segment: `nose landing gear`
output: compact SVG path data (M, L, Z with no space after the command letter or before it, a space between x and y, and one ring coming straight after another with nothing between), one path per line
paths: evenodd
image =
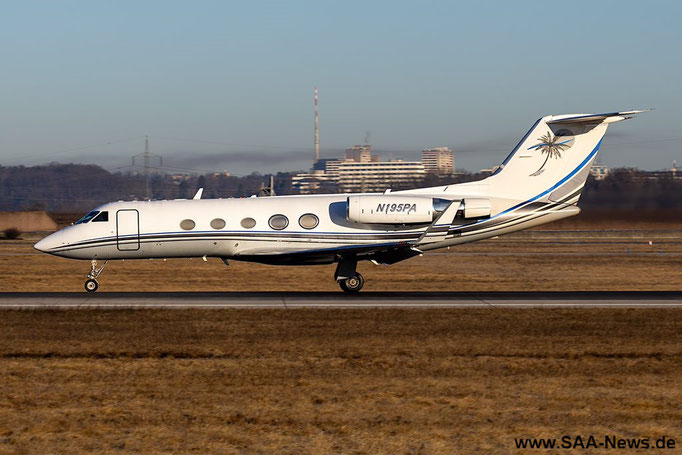
M97 279L107 265L108 261L107 259L100 268L97 268L97 261L92 259L91 264L91 271L87 274L87 278L85 282L84 287L87 292L96 292L99 286Z

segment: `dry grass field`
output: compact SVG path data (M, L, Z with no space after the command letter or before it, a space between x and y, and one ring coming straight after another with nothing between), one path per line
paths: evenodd
M670 309L490 310L246 310L4 311L0 322L0 453L24 454L45 453L281 453L288 454L353 453L461 454L526 453L515 449L514 437L560 437L564 435L617 435L623 437L674 437L682 445L682 312ZM545 453L602 453L578 451Z

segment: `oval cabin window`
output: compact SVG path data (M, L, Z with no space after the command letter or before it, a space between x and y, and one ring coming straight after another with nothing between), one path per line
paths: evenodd
M313 214L304 214L299 218L299 222L300 226L306 229L311 229L315 228L319 224L319 220L317 216Z
M193 220L189 219L185 219L180 222L180 228L184 230L190 230L194 229L196 224L195 223Z
M275 215L273 215L269 220L269 225L272 229L276 230L280 230L285 229L288 225L289 222L287 217L283 215L279 214Z
M241 226L244 228L248 229L252 228L256 225L256 221L253 218L247 217L248 218L244 218L241 222Z
M224 220L220 218L215 218L217 219L213 219L210 223L210 226L214 229L220 229L224 228L226 224L225 220Z

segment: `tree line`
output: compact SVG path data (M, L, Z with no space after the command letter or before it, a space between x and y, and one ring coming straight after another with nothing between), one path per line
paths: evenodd
M0 166L0 210L6 211L29 210L39 210L74 213L83 212L107 202L119 200L144 200L148 193L152 199L180 199L191 198L198 188L204 188L203 198L217 198L248 197L258 193L263 186L268 184L270 175L255 173L245 176L229 176L221 174L194 175L182 176L163 174L144 175L128 173L112 173L96 165L64 164L53 163L48 165L27 167L23 166L7 167ZM670 173L654 173L632 169L615 169L603 180L588 179L580 204L584 210L667 210L682 211L682 179L676 178ZM392 187L393 190L451 184L483 178L484 174L463 173L452 177L427 176L424 180L417 182L406 182L400 187ZM277 195L294 194L290 180L295 173L276 173L274 177L274 189ZM325 186L324 192L334 192L335 187Z

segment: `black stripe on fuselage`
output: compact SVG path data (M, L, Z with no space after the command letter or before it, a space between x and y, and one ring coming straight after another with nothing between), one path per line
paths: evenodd
M84 241L51 250L52 254L98 247L130 244L139 242L145 244L160 242L199 241L210 241L214 240L227 241L246 241L251 240L271 242L309 243L313 239L321 243L339 243L338 240L356 240L384 240L407 241L420 237L422 232L398 234L394 233L363 235L329 235L272 233L241 233L237 234L217 233L179 233L143 235L139 237L125 237L121 238L113 237ZM371 245L371 243L354 243L360 246Z

